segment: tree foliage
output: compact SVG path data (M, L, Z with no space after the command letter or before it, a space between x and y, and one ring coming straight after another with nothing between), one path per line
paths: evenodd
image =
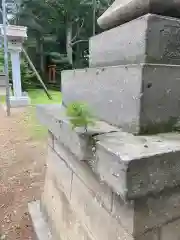
M66 68L82 67L87 66L88 46L88 39L93 35L93 22L94 0L25 0L21 0L21 4L16 4L16 13L13 22L19 25L26 25L28 28L28 39L26 42L26 47L37 68L43 73L48 59L52 62L55 62L60 70ZM96 18L106 9L112 0L96 0ZM100 32L96 24L96 33Z

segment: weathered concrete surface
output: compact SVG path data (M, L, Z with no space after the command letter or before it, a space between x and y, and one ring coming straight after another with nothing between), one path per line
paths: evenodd
M62 76L62 84L63 100L66 104L77 100L87 102L95 115L102 120L122 128L123 130L135 133L151 133L171 131L177 120L180 115L179 98L180 100L180 67L175 65L138 64L140 65L122 65L114 67L93 68L82 70L63 71Z
M87 161L80 161L76 155L56 137L58 130L58 124L55 129L50 127L50 115L53 119L53 110L49 112L48 107L37 107L42 118L42 112L47 110L49 115L46 119L48 128L50 128L47 167L44 191L41 200L41 209L50 228L53 239L62 240L110 240L166 240L168 235L174 240L178 240L179 232L175 230L179 226L180 212L180 196L179 192L180 186L180 164L179 160L180 154L180 135L177 133L172 133L143 136L138 136L125 132L120 131L93 136L95 147L94 155L95 163L93 172ZM60 114L56 107L54 111ZM68 129L63 134L69 134Z
M52 235L49 229L49 227L47 223L44 218L40 208L40 201L35 201L37 202L32 202L28 204L29 212L31 216L35 230L37 235L37 239L40 240L53 240Z
M141 17L130 22L95 36L90 39L90 47L89 51L90 55L89 57L90 67L98 67L113 66L121 64L153 63L168 64L180 64L180 33L179 29L180 23L180 19L151 14L146 15Z
M105 29L107 28L111 28L115 26L120 25L124 23L132 20L138 17L148 13L153 13L158 14L175 17L179 17L180 15L180 1L178 0L165 0L167 1L161 0L115 0L115 1L105 12L98 20L98 25L99 23L100 27Z
M89 45L89 67L98 67L113 66L121 64L136 63L146 63L146 54L145 56L146 48L147 35L148 21L148 16L146 15L131 22L117 27L108 31L106 31L100 34L90 38ZM135 32L134 29L138 29Z
M64 192L68 199L70 199L71 191L71 185L73 172L72 171L62 159L58 156L56 152L55 152L49 148L48 151L48 156L47 163L48 167L46 175L47 175L49 179L51 179L54 184L58 190L60 188Z
M151 136L135 136L128 133L117 132L98 136L96 151L97 162L95 171L99 176L103 182L94 174L89 166L83 161L78 161L77 157L70 152L63 144L53 137L53 144L48 149L48 154L47 169L44 193L42 199L42 209L51 228L53 235L63 240L70 236L73 239L81 238L84 239L111 239L115 240L119 239L153 240L158 240L159 232L155 230L160 226L164 226L176 219L180 218L180 198L179 192L180 176L179 178L180 135L174 133ZM66 212L67 207L70 212ZM67 216L65 219L61 216ZM72 235L75 230L75 236Z
M134 229L136 233L145 232L150 229L155 229L157 226L161 226L180 218L180 199L179 188L178 188L171 191L169 190L162 193L158 195L150 196L140 199L136 200L134 204L134 212L135 210L134 219Z
M120 196L114 193L113 192L112 210L112 216L116 218L122 225L130 234L135 235L135 228L134 224L135 212L135 202L133 201L129 201L127 202L123 200Z
M93 198L91 193L86 187L80 179L75 176L73 179L72 184L72 193L71 204L74 208L75 209L77 214L81 220L90 230L93 234L95 238L96 239L107 240L111 239L116 240L120 239L123 240L131 240L133 239L132 235L127 232L118 222L115 218L114 218L97 202L96 198Z
M70 169L72 169L73 173L82 181L83 181L86 186L89 190L94 198L109 212L111 211L112 205L112 191L110 187L105 183L100 181L97 177L92 171L91 169L85 162L81 161L82 162L78 161L77 160L73 154L69 152L67 148L66 148L60 143L56 140L54 146L54 150L61 158L66 162ZM61 176L58 177L61 178Z
M87 160L92 158L93 153L92 148L90 145L92 144L91 139L91 135L98 133L105 133L109 132L118 131L118 129L112 126L111 126L104 122L99 121L95 121L95 126L89 127L88 130L88 134L84 134L83 130L81 129L76 128L78 129L73 130L71 125L66 114L66 112L64 108L60 105L56 105L44 106L43 105L37 107L37 115L41 123L47 127L48 127L49 131L54 134L54 136L74 154L76 155L79 160Z
M96 154L98 158L97 167L96 171L102 180L112 187L113 191L120 195L123 199L133 199L139 197L141 197L154 192L159 192L167 188L176 187L174 186L180 185L180 173L179 175L180 164L179 160L180 154L180 136L178 133L170 134L163 134L151 136L135 136L131 134L118 132L120 133L115 133L107 134L97 141Z
M119 131L112 133L105 133L94 138L95 145L94 158L96 161L94 172L99 175L100 179L113 189L114 192L120 194L122 198L129 199L147 195L149 193L158 192L168 187L173 187L180 184L180 176L179 172L180 166L179 160L180 152L180 135L177 133L171 133L146 136L135 136L129 133ZM55 150L49 152L50 155L57 155L55 161L55 157L48 157L54 159L48 169L53 169L51 175L58 176L58 172L55 167L59 165L62 171L62 177L64 173L64 181L68 175L70 179L71 173L67 174L70 172L62 169L67 168L66 164L58 163L58 156L68 163L70 168L76 173L77 169L81 169L81 174L84 180L86 175L89 176L86 168L80 166L76 162L77 155L73 155L72 151L68 151L69 148L56 138L53 139L53 149ZM46 113L46 107L42 108ZM92 180L94 175L90 175ZM71 180L67 180L69 185ZM68 193L70 190L70 185L69 187Z
M180 219L179 218L178 220L171 222L163 227L162 226L161 236L160 234L161 240L170 240L168 239L178 240L180 237L180 230L179 232L180 226Z
M52 233L53 239L62 240L72 239L75 240L94 240L94 239L91 234L87 228L84 224L80 222L75 212L72 208L68 199L64 193L61 189L56 187L53 183L52 180L47 178L45 184L45 186L43 196L41 202L41 208L43 212L44 216L45 215L49 225Z
M151 231L149 231L141 236L138 237L137 240L159 240L159 229L154 229Z
M118 67L96 68L87 69L83 70L67 71L62 72L62 85L63 101L67 104L71 102L76 100L83 101L87 102L93 113L100 119L115 125L123 127L127 129L130 128L138 132L139 124L139 120L141 88L141 82L142 66L116 66ZM132 89L132 81L134 86ZM76 91L72 90L76 88Z

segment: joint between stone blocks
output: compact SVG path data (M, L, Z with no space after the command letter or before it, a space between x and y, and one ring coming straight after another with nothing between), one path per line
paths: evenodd
M74 173L72 170L71 180L70 193L70 199L71 201L72 190L72 186Z
M48 131L48 144L53 150L54 148L54 136L52 132L50 131Z

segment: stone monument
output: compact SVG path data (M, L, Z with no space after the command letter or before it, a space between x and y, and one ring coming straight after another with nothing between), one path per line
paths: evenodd
M22 49L22 45L24 41L27 37L27 28L23 26L8 25L7 27L7 31L8 47L10 54L11 58L12 70L13 92L13 96L10 97L10 101L11 107L18 107L25 106L30 104L30 101L29 97L22 92L21 81L21 73L20 64L21 66L20 59L20 54ZM1 31L1 35L3 35L3 29L2 24L0 27Z
M65 113L64 107L55 105L46 107L41 105L37 109L38 118L48 128L49 132L47 167L44 190L40 202L34 202L29 205L30 211L34 224L39 239L78 240L180 240L180 134L173 131L180 115L180 58L179 41L180 19L171 17L178 12L179 0L121 0L114 3L98 21L103 28L116 27L100 34L90 39L90 69L66 71L62 73L62 84L63 100L65 105L76 100L87 102L96 115L97 119L95 126L89 127L87 133L82 132L78 129L73 130Z

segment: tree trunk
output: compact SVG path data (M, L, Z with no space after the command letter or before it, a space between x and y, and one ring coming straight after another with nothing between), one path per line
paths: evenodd
M71 45L72 41L72 22L68 22L67 24L66 37L66 48L68 60L71 65L73 65L73 50Z
M44 55L43 51L44 51L43 41L44 40L40 39L39 46L40 47L39 51L40 55L40 68L42 76L44 77L45 75L44 60Z
M97 5L97 1L95 0L93 0L92 4L93 10L93 37L96 33L96 15Z

